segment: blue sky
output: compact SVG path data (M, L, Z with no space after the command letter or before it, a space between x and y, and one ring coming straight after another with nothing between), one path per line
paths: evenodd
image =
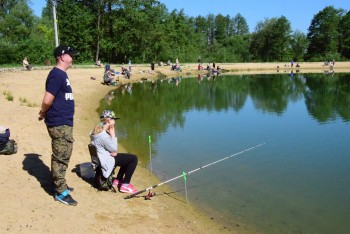
M219 14L226 15L233 17L239 12L247 21L250 31L253 32L257 22L264 20L266 18L285 16L291 23L292 30L299 30L306 33L313 17L316 14L327 6L333 6L338 9L342 8L348 11L350 10L350 0L294 0L290 1L282 0L243 0L239 1L235 0L159 0L167 6L169 12L175 9L179 10L184 9L185 14L188 16L206 16L210 13L215 15ZM42 9L46 4L46 0L32 0L31 7L36 15L41 16Z

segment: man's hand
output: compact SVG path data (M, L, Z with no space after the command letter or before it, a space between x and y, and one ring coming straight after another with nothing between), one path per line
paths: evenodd
M40 110L38 120L40 121L44 119L45 119L46 113L45 113Z

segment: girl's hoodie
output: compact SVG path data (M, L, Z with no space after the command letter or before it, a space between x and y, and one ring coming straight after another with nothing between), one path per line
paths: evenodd
M97 154L101 164L103 176L106 178L108 178L112 172L114 168L115 164L115 160L113 156L111 156L111 152L117 152L117 138L115 137L112 138L106 131L103 131L94 135L93 136L92 132L90 133L91 143L95 146L97 150Z

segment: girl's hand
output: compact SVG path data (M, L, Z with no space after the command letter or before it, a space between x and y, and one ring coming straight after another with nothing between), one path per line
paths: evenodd
M109 127L110 129L110 124L108 123L104 123L103 128L104 131L108 131Z
M110 125L109 128L110 131L114 131L115 129L114 123L113 125Z
M117 155L117 152L111 152L111 156L114 157L118 156Z
M110 134L115 133L115 120L114 119L110 119L108 123L109 123L109 130L108 130Z

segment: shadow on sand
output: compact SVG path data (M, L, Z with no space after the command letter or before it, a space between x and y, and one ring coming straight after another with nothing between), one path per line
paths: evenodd
M51 179L51 175L50 168L44 164L42 160L40 159L41 155L33 153L28 153L30 154L25 154L25 158L22 163L23 165L23 170L27 171L29 175L30 175L36 178L39 183L46 193L50 195L54 195L54 188Z

